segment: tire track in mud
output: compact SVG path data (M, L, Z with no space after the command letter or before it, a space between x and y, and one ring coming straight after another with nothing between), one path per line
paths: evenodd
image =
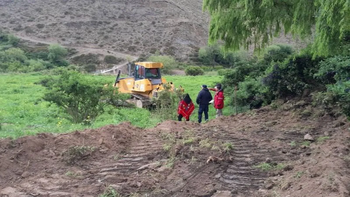
M147 168L146 166L153 162L157 154L163 151L163 145L159 139L156 132L144 132L140 138L136 141L130 145L130 149L124 154L120 156L121 157L114 160L116 161L107 165L99 165L97 176L99 177L99 181L108 184L119 185L121 186L127 183L127 181L141 170L143 170L139 168Z
M276 149L271 145L261 146L257 146L255 141L247 136L231 131L228 128L208 127L198 130L197 135L209 138L214 141L220 141L232 144L233 148L230 152L230 157L232 160L226 165L215 170L208 166L197 173L191 175L194 177L201 177L204 173L208 175L214 171L215 171L215 175L210 175L219 182L220 188L222 190L228 190L234 193L247 194L256 191L264 186L265 180L270 177L269 173L255 167L259 164L266 162L272 162L272 165L285 162L294 159L298 159L298 155L299 151L295 151L296 153L292 155L284 154L281 148ZM286 138L290 140L296 139L300 137L300 135L290 135ZM270 136L261 136L261 138L254 140L268 139Z

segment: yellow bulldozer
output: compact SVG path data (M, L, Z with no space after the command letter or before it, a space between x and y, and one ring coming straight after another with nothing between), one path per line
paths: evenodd
M164 90L164 85L166 85L166 80L161 75L161 68L163 68L163 63L157 62L137 62L133 64L129 63L128 66L128 75L130 76L124 78L120 78L120 69L118 72L114 85L114 87L117 87L119 93L125 93L131 95L131 99L127 100L130 103L136 104L135 105L140 108L146 108L152 106L152 98L156 98L160 91ZM173 86L171 82L171 88L172 90Z

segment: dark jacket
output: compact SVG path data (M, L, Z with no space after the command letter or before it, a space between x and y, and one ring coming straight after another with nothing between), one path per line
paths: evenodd
M209 105L209 103L213 98L211 94L207 88L203 88L199 93L196 100L196 103L200 105Z

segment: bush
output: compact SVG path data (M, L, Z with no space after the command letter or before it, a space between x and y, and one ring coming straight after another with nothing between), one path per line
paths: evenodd
M350 119L350 81L346 81L348 82L333 84L334 85L329 85L327 89L330 92L334 95L332 99L333 99L333 102L338 104L340 107L343 113Z
M115 100L118 95L114 95L113 92L112 87L108 88L104 88L103 84L96 81L86 79L82 75L77 72L73 71L64 71L63 69L62 73L57 80L49 79L44 83L48 90L44 97L44 100L54 103L64 110L68 114L72 117L72 122L79 123L86 122L84 123L89 123L95 119L99 114L103 112L103 107L109 102L101 102L104 101L108 101Z
M104 58L104 62L108 64L118 64L124 60L125 59L120 58L116 58L115 56L110 55L106 55Z
M294 51L292 47L288 45L280 44L275 44L277 45L272 45L266 48L266 52L264 54L264 59L267 63L274 62L282 62L286 59L291 55L292 55Z
M97 54L93 54L89 53L90 54L84 54L77 56L76 55L73 59L72 57L72 63L80 66L88 64L92 64L97 65L101 63Z
M264 104L270 104L272 99L269 94L268 91L267 87L263 86L259 77L258 79L252 78L248 78L243 82L239 83L238 87L237 96L237 105L240 106L249 106L250 109L259 108Z
M292 58L287 61L281 64L274 64L266 71L267 73L263 80L263 84L267 86L274 96L281 98L285 98L291 96L302 95L305 89L311 89L319 86L318 81L313 78L314 71L318 69L318 64L321 59L314 59L309 55L303 55Z
M236 52L226 52L221 45L217 44L215 44L200 49L198 52L198 59L201 64L209 66L221 65L224 67L232 67L246 64L249 60L250 59L248 54L249 53L240 51Z
M224 74L224 78L222 82L222 84L226 87L238 85L238 83L244 81L244 79L248 76L252 78L254 78L260 76L265 72L266 66L265 64L255 63L251 63L249 64L238 66L232 69L226 70L226 72Z
M203 75L204 73L203 69L201 67L197 66L190 66L186 68L185 71L186 75L196 76L199 75Z
M68 52L65 48L58 44L51 44L48 49L49 50L48 57L48 58L52 63L60 65L61 65L63 61L64 63L64 59L68 53ZM61 66L66 66L70 64L64 64Z
M320 62L319 66L319 70L314 75L315 77L325 84L333 84L337 82L350 80L350 57L348 56L338 56L330 58Z

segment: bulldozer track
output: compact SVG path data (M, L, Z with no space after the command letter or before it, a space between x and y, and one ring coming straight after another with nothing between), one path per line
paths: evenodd
M138 140L131 144L129 150L114 162L110 164L100 166L99 172L97 174L100 180L109 184L123 184L129 178L131 174L138 173L138 169L143 166L148 165L146 164L152 163L154 156L163 150L163 145L160 140L157 139L157 134L149 131L146 135L142 135Z

